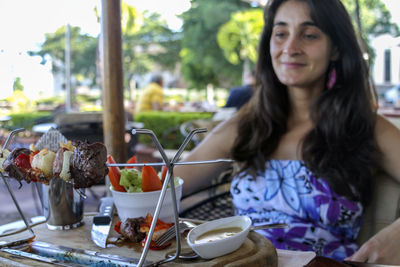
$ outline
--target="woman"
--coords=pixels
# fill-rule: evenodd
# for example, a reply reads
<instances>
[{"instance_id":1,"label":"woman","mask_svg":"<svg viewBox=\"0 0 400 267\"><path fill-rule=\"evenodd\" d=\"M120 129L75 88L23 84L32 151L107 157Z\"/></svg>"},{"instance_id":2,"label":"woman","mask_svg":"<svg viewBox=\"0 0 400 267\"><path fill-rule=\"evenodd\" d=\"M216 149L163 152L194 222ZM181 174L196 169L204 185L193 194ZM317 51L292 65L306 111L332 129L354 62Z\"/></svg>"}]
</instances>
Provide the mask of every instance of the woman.
<instances>
[{"instance_id":1,"label":"woman","mask_svg":"<svg viewBox=\"0 0 400 267\"><path fill-rule=\"evenodd\" d=\"M372 90L369 80L368 67L363 59L349 16L339 0L270 0L266 10L266 20L259 47L259 58L257 68L257 86L253 98L236 116L218 126L185 160L199 160L232 157L238 164L239 170L232 181L231 192L237 214L245 214L253 218L253 223L264 222L285 222L291 225L290 229L266 230L262 233L272 241L277 248L300 250L314 250L319 254L341 261L346 258L359 261L390 263L400 263L400 219L378 233L358 250L355 240L361 225L363 212L371 192L371 178L377 167L382 168L390 175L400 181L400 165L396 162L400 155L400 131L377 114L374 108ZM175 174L184 178L185 194L205 185L229 165L214 165L205 166L175 167Z\"/></svg>"}]
</instances>

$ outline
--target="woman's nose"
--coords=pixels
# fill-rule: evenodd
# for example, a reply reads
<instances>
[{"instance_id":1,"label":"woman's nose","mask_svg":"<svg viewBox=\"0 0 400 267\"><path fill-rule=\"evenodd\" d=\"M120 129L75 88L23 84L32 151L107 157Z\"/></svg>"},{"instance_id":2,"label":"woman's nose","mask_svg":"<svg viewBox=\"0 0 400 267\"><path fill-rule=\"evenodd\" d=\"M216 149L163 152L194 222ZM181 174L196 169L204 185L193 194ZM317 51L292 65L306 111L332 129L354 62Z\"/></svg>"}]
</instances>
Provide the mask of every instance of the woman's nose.
<instances>
[{"instance_id":1,"label":"woman's nose","mask_svg":"<svg viewBox=\"0 0 400 267\"><path fill-rule=\"evenodd\" d=\"M283 53L288 54L286 55L292 56L301 53L301 49L300 42L297 38L293 37L289 38L288 38L283 48Z\"/></svg>"}]
</instances>

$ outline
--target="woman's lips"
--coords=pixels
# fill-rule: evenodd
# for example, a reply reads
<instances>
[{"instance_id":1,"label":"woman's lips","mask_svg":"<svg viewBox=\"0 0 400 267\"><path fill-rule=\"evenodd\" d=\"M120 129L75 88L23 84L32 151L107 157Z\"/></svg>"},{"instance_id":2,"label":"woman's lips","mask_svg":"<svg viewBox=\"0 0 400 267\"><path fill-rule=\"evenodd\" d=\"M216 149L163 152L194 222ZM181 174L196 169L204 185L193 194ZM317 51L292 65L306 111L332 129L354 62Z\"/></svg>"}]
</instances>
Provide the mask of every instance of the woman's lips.
<instances>
[{"instance_id":1,"label":"woman's lips","mask_svg":"<svg viewBox=\"0 0 400 267\"><path fill-rule=\"evenodd\" d=\"M295 68L299 68L304 66L306 65L302 63L292 62L283 62L282 65L287 68L293 69Z\"/></svg>"}]
</instances>

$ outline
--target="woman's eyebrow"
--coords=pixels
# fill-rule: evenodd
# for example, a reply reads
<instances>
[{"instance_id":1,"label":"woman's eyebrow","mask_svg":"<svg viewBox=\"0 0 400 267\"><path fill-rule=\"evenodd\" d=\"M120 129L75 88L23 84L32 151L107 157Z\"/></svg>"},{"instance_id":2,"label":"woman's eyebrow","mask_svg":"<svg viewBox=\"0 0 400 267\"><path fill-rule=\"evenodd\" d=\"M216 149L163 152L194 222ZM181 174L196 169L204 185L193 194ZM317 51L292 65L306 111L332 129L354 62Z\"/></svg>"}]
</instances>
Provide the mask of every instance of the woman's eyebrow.
<instances>
[{"instance_id":1,"label":"woman's eyebrow","mask_svg":"<svg viewBox=\"0 0 400 267\"><path fill-rule=\"evenodd\" d=\"M281 21L279 21L275 23L274 22L273 27L278 26L286 26L287 24L288 23Z\"/></svg>"},{"instance_id":2,"label":"woman's eyebrow","mask_svg":"<svg viewBox=\"0 0 400 267\"><path fill-rule=\"evenodd\" d=\"M299 25L302 26L312 26L317 27L315 23L312 21L307 21L303 22ZM288 24L288 23L283 21L279 21L275 23L274 23L273 27L280 26L287 26Z\"/></svg>"},{"instance_id":3,"label":"woman's eyebrow","mask_svg":"<svg viewBox=\"0 0 400 267\"><path fill-rule=\"evenodd\" d=\"M301 26L312 26L317 27L317 25L312 21L306 21L302 23L301 22Z\"/></svg>"}]
</instances>

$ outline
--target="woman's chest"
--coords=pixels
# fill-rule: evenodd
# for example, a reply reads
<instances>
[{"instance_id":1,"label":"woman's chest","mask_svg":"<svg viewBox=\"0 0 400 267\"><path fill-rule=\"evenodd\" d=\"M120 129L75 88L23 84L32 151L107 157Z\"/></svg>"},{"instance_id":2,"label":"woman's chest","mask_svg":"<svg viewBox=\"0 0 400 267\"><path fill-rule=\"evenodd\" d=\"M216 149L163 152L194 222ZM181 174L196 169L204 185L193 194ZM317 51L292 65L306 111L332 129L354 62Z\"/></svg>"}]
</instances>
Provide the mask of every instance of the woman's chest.
<instances>
[{"instance_id":1,"label":"woman's chest","mask_svg":"<svg viewBox=\"0 0 400 267\"><path fill-rule=\"evenodd\" d=\"M271 158L276 159L285 159L300 160L302 159L301 150L302 141L311 128L310 124L304 124L293 128L286 132L280 139L276 150L272 153Z\"/></svg>"},{"instance_id":2,"label":"woman's chest","mask_svg":"<svg viewBox=\"0 0 400 267\"><path fill-rule=\"evenodd\" d=\"M266 163L266 171L258 173L256 177L245 175L241 177L238 176L233 179L231 189L233 200L236 208L244 210L252 210L259 213L279 214L280 218L287 217L289 221L295 219L314 221L315 223L332 224L352 224L362 215L362 207L360 203L351 201L344 197L340 196L333 192L325 180L314 177L312 173L305 167L301 161L292 161L272 160Z\"/></svg>"}]
</instances>

